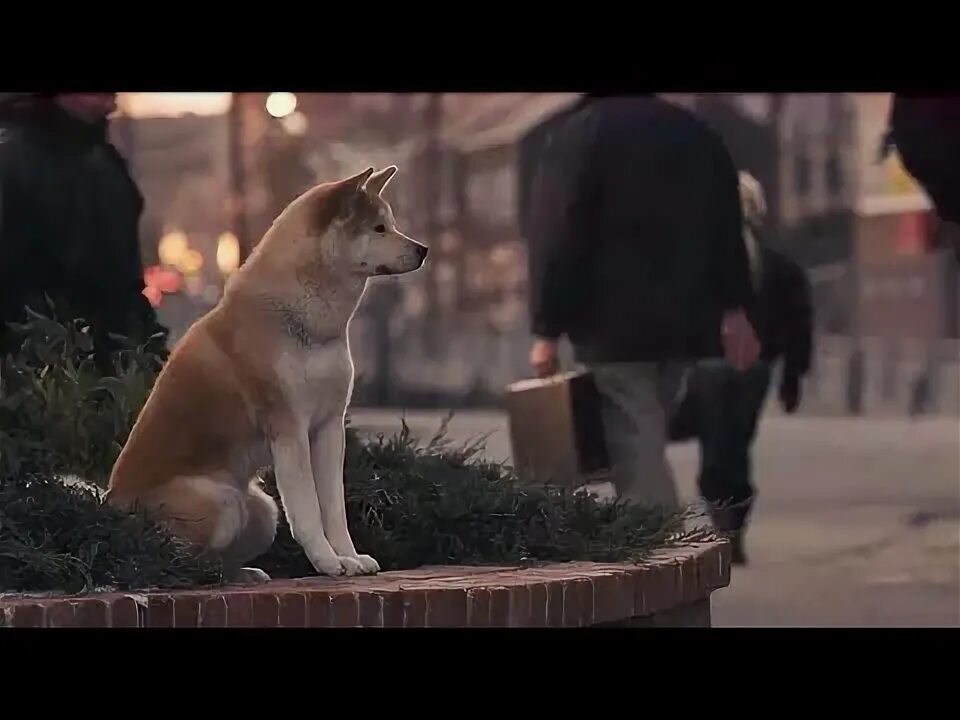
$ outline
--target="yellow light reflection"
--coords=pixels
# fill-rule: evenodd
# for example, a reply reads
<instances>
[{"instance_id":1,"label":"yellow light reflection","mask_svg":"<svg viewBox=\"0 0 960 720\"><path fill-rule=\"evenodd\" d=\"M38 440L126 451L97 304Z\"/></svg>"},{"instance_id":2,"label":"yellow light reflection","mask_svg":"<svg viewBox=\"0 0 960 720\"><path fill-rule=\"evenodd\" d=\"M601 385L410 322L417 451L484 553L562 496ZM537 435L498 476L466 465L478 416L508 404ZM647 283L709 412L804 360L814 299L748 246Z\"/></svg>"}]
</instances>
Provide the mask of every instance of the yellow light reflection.
<instances>
[{"instance_id":1,"label":"yellow light reflection","mask_svg":"<svg viewBox=\"0 0 960 720\"><path fill-rule=\"evenodd\" d=\"M240 265L240 248L238 239L233 233L228 232L221 234L218 240L216 255L216 263L221 272L225 275L229 275L236 271Z\"/></svg>"},{"instance_id":2,"label":"yellow light reflection","mask_svg":"<svg viewBox=\"0 0 960 720\"><path fill-rule=\"evenodd\" d=\"M201 253L197 250L191 249L184 254L178 267L186 275L192 275L198 273L202 268L204 263L204 259Z\"/></svg>"},{"instance_id":3,"label":"yellow light reflection","mask_svg":"<svg viewBox=\"0 0 960 720\"><path fill-rule=\"evenodd\" d=\"M178 267L189 248L189 243L186 234L178 230L174 230L164 235L159 242L158 251L160 261L165 265Z\"/></svg>"}]
</instances>

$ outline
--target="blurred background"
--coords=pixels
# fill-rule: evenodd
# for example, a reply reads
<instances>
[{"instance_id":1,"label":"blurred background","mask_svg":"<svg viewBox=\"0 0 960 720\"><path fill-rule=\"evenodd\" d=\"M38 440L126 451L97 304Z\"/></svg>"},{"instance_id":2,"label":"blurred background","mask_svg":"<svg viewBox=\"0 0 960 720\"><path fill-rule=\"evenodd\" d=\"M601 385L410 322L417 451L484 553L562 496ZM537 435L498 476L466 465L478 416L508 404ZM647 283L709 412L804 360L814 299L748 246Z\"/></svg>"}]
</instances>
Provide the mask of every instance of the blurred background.
<instances>
[{"instance_id":1,"label":"blurred background","mask_svg":"<svg viewBox=\"0 0 960 720\"><path fill-rule=\"evenodd\" d=\"M432 246L432 261L416 282L376 282L353 325L352 338L360 372L355 404L420 408L497 406L504 385L528 374L525 248L517 232L516 209L516 142L529 127L578 98L573 94L506 93L444 94L331 94L131 93L121 95L122 114L113 130L148 199L142 239L152 297L175 338L218 300L224 282L281 209L310 184L348 175L370 165L398 164L402 172L388 193L402 227ZM960 414L958 375L958 276L956 264L931 247L937 221L926 198L893 155L882 163L877 158L891 100L888 94L712 94L665 96L699 113L723 135L737 164L759 178L769 197L771 242L805 265L815 286L819 344L815 371L806 389L805 412L819 414Z\"/></svg>"},{"instance_id":2,"label":"blurred background","mask_svg":"<svg viewBox=\"0 0 960 720\"><path fill-rule=\"evenodd\" d=\"M958 341L958 264L933 246L938 224L930 203L894 155L878 160L891 98L888 94L829 94L693 94L664 96L701 114L724 137L735 161L764 184L769 208L768 241L804 265L815 287L817 352L799 417L783 417L771 401L754 451L758 501L747 543L752 564L736 569L731 587L714 596L714 625L960 625L960 345ZM510 459L505 415L498 409L506 384L529 375L525 247L518 233L516 211L516 147L523 133L542 118L576 101L576 94L326 94L248 93L122 94L115 141L129 160L147 201L142 236L148 291L174 340L216 303L228 278L282 208L310 184L346 176L370 166L399 165L400 173L387 191L402 229L431 246L431 262L415 277L374 283L351 328L358 374L351 421L365 432L394 431L403 411L415 432L431 435L450 408L460 409L449 429L456 440L490 434L486 449L492 460ZM697 447L683 444L669 450L681 492L696 499Z\"/></svg>"}]
</instances>

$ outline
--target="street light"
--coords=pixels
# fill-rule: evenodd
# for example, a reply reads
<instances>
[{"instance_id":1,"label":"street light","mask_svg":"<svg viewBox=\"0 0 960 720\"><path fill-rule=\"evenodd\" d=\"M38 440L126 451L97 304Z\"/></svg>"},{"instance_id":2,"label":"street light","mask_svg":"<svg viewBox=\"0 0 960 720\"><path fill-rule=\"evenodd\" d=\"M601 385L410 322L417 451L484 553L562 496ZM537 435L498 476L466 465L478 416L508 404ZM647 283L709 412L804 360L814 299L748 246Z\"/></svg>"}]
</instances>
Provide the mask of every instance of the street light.
<instances>
[{"instance_id":1,"label":"street light","mask_svg":"<svg viewBox=\"0 0 960 720\"><path fill-rule=\"evenodd\" d=\"M267 97L266 104L266 110L273 118L284 118L294 113L297 107L297 97L293 93L285 92L274 92Z\"/></svg>"}]
</instances>

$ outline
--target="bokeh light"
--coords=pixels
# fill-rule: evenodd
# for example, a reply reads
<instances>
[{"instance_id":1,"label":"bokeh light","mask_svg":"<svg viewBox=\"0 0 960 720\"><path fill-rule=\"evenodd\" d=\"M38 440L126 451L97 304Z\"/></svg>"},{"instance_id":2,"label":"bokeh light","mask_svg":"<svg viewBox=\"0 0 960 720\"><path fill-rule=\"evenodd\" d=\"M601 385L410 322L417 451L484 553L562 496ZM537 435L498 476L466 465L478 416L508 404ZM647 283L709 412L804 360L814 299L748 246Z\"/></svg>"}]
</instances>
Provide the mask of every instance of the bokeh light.
<instances>
[{"instance_id":1,"label":"bokeh light","mask_svg":"<svg viewBox=\"0 0 960 720\"><path fill-rule=\"evenodd\" d=\"M281 119L281 122L286 132L292 136L301 137L306 133L308 122L307 118L302 112L296 111Z\"/></svg>"},{"instance_id":2,"label":"bokeh light","mask_svg":"<svg viewBox=\"0 0 960 720\"><path fill-rule=\"evenodd\" d=\"M164 235L159 242L158 251L160 261L165 265L178 267L189 248L189 243L186 235L182 231L174 230Z\"/></svg>"},{"instance_id":3,"label":"bokeh light","mask_svg":"<svg viewBox=\"0 0 960 720\"><path fill-rule=\"evenodd\" d=\"M216 263L221 272L225 275L231 274L239 268L240 264L240 248L238 239L232 232L224 232L218 239L216 255Z\"/></svg>"},{"instance_id":4,"label":"bokeh light","mask_svg":"<svg viewBox=\"0 0 960 720\"><path fill-rule=\"evenodd\" d=\"M272 117L279 118L284 118L294 113L297 107L297 98L293 93L285 92L274 92L269 95L266 101L266 110Z\"/></svg>"}]
</instances>

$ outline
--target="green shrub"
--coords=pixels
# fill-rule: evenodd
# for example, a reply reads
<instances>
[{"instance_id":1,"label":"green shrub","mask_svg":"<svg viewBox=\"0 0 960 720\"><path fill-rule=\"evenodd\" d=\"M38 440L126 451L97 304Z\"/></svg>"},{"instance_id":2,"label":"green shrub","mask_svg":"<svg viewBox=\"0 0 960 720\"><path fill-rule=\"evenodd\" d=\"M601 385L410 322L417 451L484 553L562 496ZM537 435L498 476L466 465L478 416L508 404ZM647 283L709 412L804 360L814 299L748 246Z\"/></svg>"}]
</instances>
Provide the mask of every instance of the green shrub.
<instances>
[{"instance_id":1,"label":"green shrub","mask_svg":"<svg viewBox=\"0 0 960 720\"><path fill-rule=\"evenodd\" d=\"M128 514L104 505L93 491L80 487L67 487L45 476L26 475L17 478L7 477L0 480L0 591L59 592L71 593L99 589L138 589L154 587L179 588L219 583L222 569L214 559L204 557L193 548L166 533L144 516Z\"/></svg>"},{"instance_id":2,"label":"green shrub","mask_svg":"<svg viewBox=\"0 0 960 720\"><path fill-rule=\"evenodd\" d=\"M156 358L147 354L141 347L126 346L114 356L113 376L104 377L95 365L89 329L80 320L64 324L28 309L29 322L9 326L11 334L19 340L19 352L0 359L0 477L11 477L26 473L43 474L73 473L104 487L110 471L155 380Z\"/></svg>"},{"instance_id":3,"label":"green shrub","mask_svg":"<svg viewBox=\"0 0 960 720\"><path fill-rule=\"evenodd\" d=\"M76 474L102 486L155 379L155 359L140 348L126 348L116 359L114 377L101 377L94 365L88 333L81 322L63 324L33 313L26 324L13 328L22 340L19 353L0 360L0 591L74 591L110 588L182 587L220 582L220 565L184 543L170 537L147 517L129 515L102 505L94 491L57 483L57 475ZM600 503L592 497L549 486L523 487L508 467L483 461L481 444L453 447L442 433L420 447L404 424L396 436L362 439L349 427L345 479L349 522L357 548L376 557L384 569L404 569L426 564L471 564L585 559L611 561L636 559L653 547L686 542L703 534L683 532L684 516L620 503ZM254 563L276 577L304 576L315 573L282 519L277 539L269 553ZM267 489L277 496L271 475L264 473Z\"/></svg>"},{"instance_id":4,"label":"green shrub","mask_svg":"<svg viewBox=\"0 0 960 720\"><path fill-rule=\"evenodd\" d=\"M63 485L53 478L72 473L104 487L114 462L155 379L156 358L138 347L126 346L114 356L114 376L103 377L95 366L89 330L80 320L62 324L49 317L29 311L28 322L8 328L20 352L0 358L0 591L79 591L105 587L125 589L152 587L181 587L218 582L221 576L219 564L169 535L145 517L129 515L101 504L94 490Z\"/></svg>"},{"instance_id":5,"label":"green shrub","mask_svg":"<svg viewBox=\"0 0 960 720\"><path fill-rule=\"evenodd\" d=\"M619 502L607 504L586 493L575 493L561 486L523 486L508 466L483 461L481 442L457 447L445 440L445 427L424 445L419 445L404 422L398 434L364 441L348 429L345 483L349 524L357 550L373 555L385 571L435 564L486 564L569 560L624 561L638 559L655 547L687 543L710 536L706 530L685 531L688 513L668 512ZM312 568L282 518L277 539L269 553L256 563L274 577L293 577L313 574ZM267 490L279 501L272 476L265 476Z\"/></svg>"}]
</instances>

